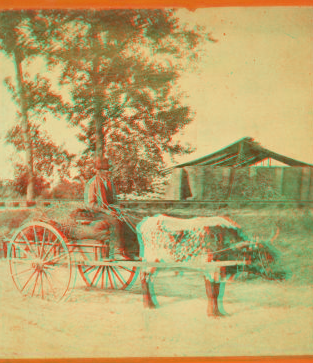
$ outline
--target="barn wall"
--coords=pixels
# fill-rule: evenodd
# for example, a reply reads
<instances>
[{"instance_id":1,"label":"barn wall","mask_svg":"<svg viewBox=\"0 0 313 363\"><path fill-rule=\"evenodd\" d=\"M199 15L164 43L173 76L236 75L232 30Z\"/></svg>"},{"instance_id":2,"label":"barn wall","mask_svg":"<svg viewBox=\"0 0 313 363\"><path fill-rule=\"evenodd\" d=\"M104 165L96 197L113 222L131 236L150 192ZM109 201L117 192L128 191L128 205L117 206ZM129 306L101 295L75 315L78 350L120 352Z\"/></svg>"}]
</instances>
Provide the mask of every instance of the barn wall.
<instances>
[{"instance_id":1,"label":"barn wall","mask_svg":"<svg viewBox=\"0 0 313 363\"><path fill-rule=\"evenodd\" d=\"M205 181L203 197L204 200L214 200L223 199L227 193L227 189L230 176L230 168L219 168L205 167Z\"/></svg>"},{"instance_id":2,"label":"barn wall","mask_svg":"<svg viewBox=\"0 0 313 363\"><path fill-rule=\"evenodd\" d=\"M291 199L300 200L301 188L302 172L302 168L286 168L284 171L283 182L282 193L284 196L288 196Z\"/></svg>"},{"instance_id":3,"label":"barn wall","mask_svg":"<svg viewBox=\"0 0 313 363\"><path fill-rule=\"evenodd\" d=\"M303 168L302 172L302 176L301 191L300 196L301 200L313 200L312 197L312 193L310 196L310 189L312 185L313 187L313 180L312 169L310 168Z\"/></svg>"},{"instance_id":4,"label":"barn wall","mask_svg":"<svg viewBox=\"0 0 313 363\"><path fill-rule=\"evenodd\" d=\"M180 189L181 191L181 181L182 169L178 168L173 170L170 177L169 182L165 190L165 199L170 200L181 200Z\"/></svg>"},{"instance_id":5,"label":"barn wall","mask_svg":"<svg viewBox=\"0 0 313 363\"><path fill-rule=\"evenodd\" d=\"M205 168L201 168L197 167L198 168L190 167L186 167L183 169L185 169L188 175L191 194L191 199L194 200L202 200L204 197L204 193L206 185L206 172Z\"/></svg>"},{"instance_id":6,"label":"barn wall","mask_svg":"<svg viewBox=\"0 0 313 363\"><path fill-rule=\"evenodd\" d=\"M309 195L308 200L309 200L313 201L313 171L311 168L310 173L309 189Z\"/></svg>"},{"instance_id":7,"label":"barn wall","mask_svg":"<svg viewBox=\"0 0 313 363\"><path fill-rule=\"evenodd\" d=\"M227 168L214 168L210 166L191 166L180 169L175 169L172 176L165 198L171 200L193 200L198 201L236 199L288 200L303 201L313 200L313 175L312 168L308 167L250 167L237 169Z\"/></svg>"}]
</instances>

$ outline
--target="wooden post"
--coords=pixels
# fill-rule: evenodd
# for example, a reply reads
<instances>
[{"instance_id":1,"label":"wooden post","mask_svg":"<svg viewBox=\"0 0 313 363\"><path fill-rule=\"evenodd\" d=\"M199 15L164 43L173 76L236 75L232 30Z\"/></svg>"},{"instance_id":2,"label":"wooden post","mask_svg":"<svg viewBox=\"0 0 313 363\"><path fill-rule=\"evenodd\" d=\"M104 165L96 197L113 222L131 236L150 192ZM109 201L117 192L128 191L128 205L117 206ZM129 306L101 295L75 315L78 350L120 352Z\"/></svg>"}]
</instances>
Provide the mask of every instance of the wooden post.
<instances>
[{"instance_id":1,"label":"wooden post","mask_svg":"<svg viewBox=\"0 0 313 363\"><path fill-rule=\"evenodd\" d=\"M311 167L310 170L310 177L309 190L309 194L308 199L309 201L313 201L313 173Z\"/></svg>"},{"instance_id":2,"label":"wooden post","mask_svg":"<svg viewBox=\"0 0 313 363\"><path fill-rule=\"evenodd\" d=\"M276 170L276 177L277 185L279 189L279 192L282 196L284 193L283 187L284 173L284 167L277 167Z\"/></svg>"},{"instance_id":3,"label":"wooden post","mask_svg":"<svg viewBox=\"0 0 313 363\"><path fill-rule=\"evenodd\" d=\"M300 200L303 201L309 200L310 185L311 177L311 168L307 167L302 167L301 181L300 190Z\"/></svg>"},{"instance_id":4,"label":"wooden post","mask_svg":"<svg viewBox=\"0 0 313 363\"><path fill-rule=\"evenodd\" d=\"M227 194L226 199L229 199L231 197L233 185L235 178L235 168L231 168L229 182Z\"/></svg>"}]
</instances>

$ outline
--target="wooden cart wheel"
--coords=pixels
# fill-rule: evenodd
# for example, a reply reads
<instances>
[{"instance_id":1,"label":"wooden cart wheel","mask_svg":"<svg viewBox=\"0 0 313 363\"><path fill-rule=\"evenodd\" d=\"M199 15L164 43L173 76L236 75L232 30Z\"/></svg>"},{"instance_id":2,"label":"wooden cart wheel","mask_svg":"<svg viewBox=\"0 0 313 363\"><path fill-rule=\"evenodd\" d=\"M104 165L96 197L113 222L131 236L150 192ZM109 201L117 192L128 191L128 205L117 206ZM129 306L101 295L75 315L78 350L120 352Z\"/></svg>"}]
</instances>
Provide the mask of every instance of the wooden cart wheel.
<instances>
[{"instance_id":1,"label":"wooden cart wheel","mask_svg":"<svg viewBox=\"0 0 313 363\"><path fill-rule=\"evenodd\" d=\"M123 290L131 287L135 281L138 275L139 271L137 267L109 266L91 266L79 265L78 269L83 279L88 287L98 287L104 289L110 289Z\"/></svg>"},{"instance_id":2,"label":"wooden cart wheel","mask_svg":"<svg viewBox=\"0 0 313 363\"><path fill-rule=\"evenodd\" d=\"M71 256L67 247L68 240L62 233L52 226L43 222L34 222L22 226L15 234L11 240L8 253L11 275L15 285L20 292L26 296L34 296L49 300L58 301L62 300L67 294L69 290L73 275L72 271Z\"/></svg>"}]
</instances>

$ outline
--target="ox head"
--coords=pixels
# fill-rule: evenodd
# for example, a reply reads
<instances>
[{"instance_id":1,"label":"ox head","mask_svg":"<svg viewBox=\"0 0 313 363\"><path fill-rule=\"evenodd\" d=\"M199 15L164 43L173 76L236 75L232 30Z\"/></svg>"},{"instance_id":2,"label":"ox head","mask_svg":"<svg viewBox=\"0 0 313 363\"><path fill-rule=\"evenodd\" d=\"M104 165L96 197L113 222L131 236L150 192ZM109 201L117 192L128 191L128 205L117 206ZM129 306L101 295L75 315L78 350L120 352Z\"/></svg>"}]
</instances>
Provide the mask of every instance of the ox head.
<instances>
[{"instance_id":1,"label":"ox head","mask_svg":"<svg viewBox=\"0 0 313 363\"><path fill-rule=\"evenodd\" d=\"M278 236L279 230L277 230L276 234L274 233L267 240L259 242L259 238L254 238L249 241L245 241L240 243L235 246L238 251L237 258L242 258L243 257L246 263L244 267L245 271L264 278L270 280L284 280L286 277L286 272L278 268L280 255L279 251L274 247L272 243L277 236Z\"/></svg>"}]
</instances>

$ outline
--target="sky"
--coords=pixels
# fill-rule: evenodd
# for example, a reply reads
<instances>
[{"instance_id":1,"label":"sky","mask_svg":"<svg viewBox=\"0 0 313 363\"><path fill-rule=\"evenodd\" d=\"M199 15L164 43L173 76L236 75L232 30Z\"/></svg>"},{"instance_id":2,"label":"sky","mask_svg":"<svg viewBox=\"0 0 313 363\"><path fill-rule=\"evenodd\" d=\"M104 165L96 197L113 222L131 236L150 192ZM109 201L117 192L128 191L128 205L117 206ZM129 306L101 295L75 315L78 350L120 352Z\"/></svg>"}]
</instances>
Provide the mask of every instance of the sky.
<instances>
[{"instance_id":1,"label":"sky","mask_svg":"<svg viewBox=\"0 0 313 363\"><path fill-rule=\"evenodd\" d=\"M296 159L313 164L313 41L313 7L252 7L250 8L211 8L192 11L181 9L177 14L183 22L187 22L192 25L203 25L219 41L205 45L204 54L200 59L197 70L186 71L179 81L179 86L185 94L185 101L195 113L194 121L177 136L184 142L188 142L198 150L194 153L176 160L184 162L213 152L245 136L252 137L266 148ZM12 178L12 168L9 160L14 148L4 145L3 137L7 129L15 123L15 106L3 84L4 78L14 74L14 68L9 60L0 54L0 178ZM79 152L83 146L76 139L74 130L64 125L64 121L55 119L46 123L45 128L56 142L60 143L64 142L70 152Z\"/></svg>"}]
</instances>

